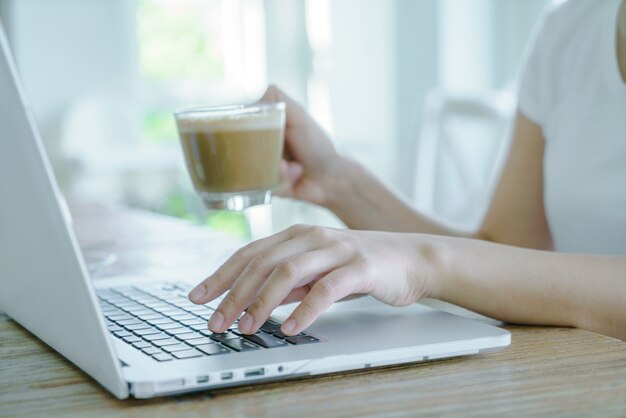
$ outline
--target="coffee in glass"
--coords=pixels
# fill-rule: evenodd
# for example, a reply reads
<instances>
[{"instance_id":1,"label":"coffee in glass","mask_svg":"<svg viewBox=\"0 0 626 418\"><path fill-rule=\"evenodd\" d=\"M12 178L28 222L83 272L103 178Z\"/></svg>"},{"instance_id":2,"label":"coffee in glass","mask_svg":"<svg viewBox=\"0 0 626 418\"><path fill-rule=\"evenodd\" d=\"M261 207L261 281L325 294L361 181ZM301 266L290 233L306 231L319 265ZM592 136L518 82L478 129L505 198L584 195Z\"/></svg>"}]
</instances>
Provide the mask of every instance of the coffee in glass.
<instances>
[{"instance_id":1,"label":"coffee in glass","mask_svg":"<svg viewBox=\"0 0 626 418\"><path fill-rule=\"evenodd\" d=\"M242 210L255 205L270 203L271 192L278 184L280 162L282 157L285 120L285 103L276 103L258 103L246 105L223 106L191 109L175 113L180 138L188 170L195 188L208 208L215 209Z\"/></svg>"}]
</instances>

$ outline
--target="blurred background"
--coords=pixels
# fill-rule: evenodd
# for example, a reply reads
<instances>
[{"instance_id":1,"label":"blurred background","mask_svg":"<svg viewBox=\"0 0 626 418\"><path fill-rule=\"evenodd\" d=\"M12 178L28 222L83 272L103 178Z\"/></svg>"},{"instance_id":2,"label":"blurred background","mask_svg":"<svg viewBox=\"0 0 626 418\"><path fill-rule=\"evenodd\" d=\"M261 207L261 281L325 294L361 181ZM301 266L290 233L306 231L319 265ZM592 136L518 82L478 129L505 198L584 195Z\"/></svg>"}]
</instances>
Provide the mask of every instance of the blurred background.
<instances>
[{"instance_id":1,"label":"blurred background","mask_svg":"<svg viewBox=\"0 0 626 418\"><path fill-rule=\"evenodd\" d=\"M69 199L138 207L206 224L246 237L251 231L241 213L207 212L192 189L183 161L171 111L186 107L257 100L269 82L277 84L307 108L329 133L340 151L357 159L420 209L467 228L473 228L481 219L508 144L508 132L515 107L515 77L534 26L547 0L19 0L0 0L0 17L13 48L17 63L62 190ZM277 199L254 217L264 230L279 230L295 222L341 225L329 212L302 203Z\"/></svg>"}]
</instances>

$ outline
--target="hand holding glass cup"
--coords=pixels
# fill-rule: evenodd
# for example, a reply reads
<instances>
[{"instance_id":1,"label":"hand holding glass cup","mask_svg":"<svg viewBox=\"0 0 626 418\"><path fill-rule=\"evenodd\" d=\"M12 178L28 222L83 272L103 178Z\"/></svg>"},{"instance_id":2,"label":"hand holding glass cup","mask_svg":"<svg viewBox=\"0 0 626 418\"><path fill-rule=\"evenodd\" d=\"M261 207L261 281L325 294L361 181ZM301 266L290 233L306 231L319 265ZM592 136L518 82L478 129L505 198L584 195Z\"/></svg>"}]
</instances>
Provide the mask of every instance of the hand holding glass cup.
<instances>
[{"instance_id":1,"label":"hand holding glass cup","mask_svg":"<svg viewBox=\"0 0 626 418\"><path fill-rule=\"evenodd\" d=\"M252 206L270 203L272 191L278 185L280 165L283 151L285 120L285 104L281 102L274 103L257 103L246 105L220 106L192 109L176 112L175 116L187 167L193 184L208 209L215 209L241 211Z\"/></svg>"}]
</instances>

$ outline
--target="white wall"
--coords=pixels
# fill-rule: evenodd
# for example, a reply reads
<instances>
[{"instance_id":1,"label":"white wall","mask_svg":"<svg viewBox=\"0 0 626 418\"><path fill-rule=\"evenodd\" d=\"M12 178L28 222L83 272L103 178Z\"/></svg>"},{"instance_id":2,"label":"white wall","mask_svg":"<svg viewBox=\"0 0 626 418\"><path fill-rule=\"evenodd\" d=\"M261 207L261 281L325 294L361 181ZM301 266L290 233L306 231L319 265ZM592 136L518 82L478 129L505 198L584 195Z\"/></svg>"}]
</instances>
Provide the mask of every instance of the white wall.
<instances>
[{"instance_id":1,"label":"white wall","mask_svg":"<svg viewBox=\"0 0 626 418\"><path fill-rule=\"evenodd\" d=\"M331 2L332 34L333 34L332 55L333 66L328 80L332 104L335 135L339 144L350 153L357 157L381 177L390 182L393 178L392 160L396 153L397 141L397 108L395 84L396 64L395 29L395 13L388 0L344 0Z\"/></svg>"},{"instance_id":2,"label":"white wall","mask_svg":"<svg viewBox=\"0 0 626 418\"><path fill-rule=\"evenodd\" d=\"M89 0L3 0L2 8L9 16L4 17L10 20L9 35L23 81L36 115L43 138L51 153L55 154L58 148L59 126L63 113L72 102L87 94L98 92L107 92L133 97L135 86L135 52L134 11L135 5L133 0L111 0L107 1Z\"/></svg>"}]
</instances>

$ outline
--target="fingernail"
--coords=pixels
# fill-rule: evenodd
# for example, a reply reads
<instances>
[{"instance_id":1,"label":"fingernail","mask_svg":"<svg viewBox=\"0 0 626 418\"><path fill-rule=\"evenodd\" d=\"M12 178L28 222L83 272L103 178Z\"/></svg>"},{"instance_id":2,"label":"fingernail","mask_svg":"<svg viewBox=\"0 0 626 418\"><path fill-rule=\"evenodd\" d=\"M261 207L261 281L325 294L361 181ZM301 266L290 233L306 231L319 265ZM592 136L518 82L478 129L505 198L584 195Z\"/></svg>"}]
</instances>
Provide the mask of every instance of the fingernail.
<instances>
[{"instance_id":1,"label":"fingernail","mask_svg":"<svg viewBox=\"0 0 626 418\"><path fill-rule=\"evenodd\" d=\"M206 293L204 286L197 286L189 293L188 297L193 303L201 299Z\"/></svg>"},{"instance_id":2,"label":"fingernail","mask_svg":"<svg viewBox=\"0 0 626 418\"><path fill-rule=\"evenodd\" d=\"M283 333L286 334L291 335L295 329L296 327L296 322L293 318L289 318L288 320L284 322L281 328Z\"/></svg>"},{"instance_id":3,"label":"fingernail","mask_svg":"<svg viewBox=\"0 0 626 418\"><path fill-rule=\"evenodd\" d=\"M253 318L250 314L246 314L239 322L238 326L239 330L245 333L250 333L252 329L254 323L254 319Z\"/></svg>"},{"instance_id":4,"label":"fingernail","mask_svg":"<svg viewBox=\"0 0 626 418\"><path fill-rule=\"evenodd\" d=\"M212 331L220 330L222 327L224 323L224 316L220 311L216 311L211 317L208 326Z\"/></svg>"}]
</instances>

